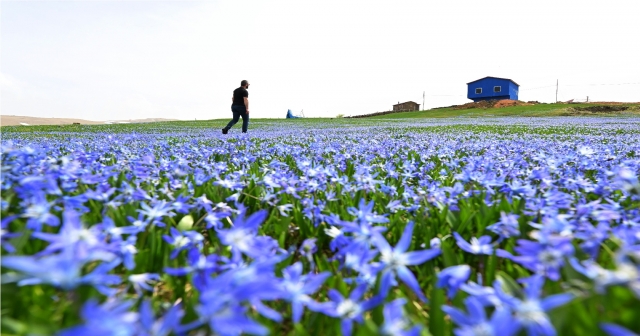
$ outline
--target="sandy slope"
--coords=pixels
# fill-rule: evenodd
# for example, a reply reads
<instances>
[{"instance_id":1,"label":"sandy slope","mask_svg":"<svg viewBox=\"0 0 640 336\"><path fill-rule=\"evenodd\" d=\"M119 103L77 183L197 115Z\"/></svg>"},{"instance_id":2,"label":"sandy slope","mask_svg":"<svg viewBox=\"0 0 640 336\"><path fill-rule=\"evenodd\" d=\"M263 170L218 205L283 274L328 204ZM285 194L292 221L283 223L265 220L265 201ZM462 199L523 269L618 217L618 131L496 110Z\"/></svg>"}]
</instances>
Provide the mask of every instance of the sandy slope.
<instances>
[{"instance_id":1,"label":"sandy slope","mask_svg":"<svg viewBox=\"0 0 640 336\"><path fill-rule=\"evenodd\" d=\"M24 124L33 125L67 125L75 123L86 124L95 124L118 123L122 122L131 123L166 121L172 121L178 119L169 119L153 118L129 120L111 121L107 122L103 121L93 121L80 119L62 118L45 118L9 115L0 115L0 126L12 126Z\"/></svg>"}]
</instances>

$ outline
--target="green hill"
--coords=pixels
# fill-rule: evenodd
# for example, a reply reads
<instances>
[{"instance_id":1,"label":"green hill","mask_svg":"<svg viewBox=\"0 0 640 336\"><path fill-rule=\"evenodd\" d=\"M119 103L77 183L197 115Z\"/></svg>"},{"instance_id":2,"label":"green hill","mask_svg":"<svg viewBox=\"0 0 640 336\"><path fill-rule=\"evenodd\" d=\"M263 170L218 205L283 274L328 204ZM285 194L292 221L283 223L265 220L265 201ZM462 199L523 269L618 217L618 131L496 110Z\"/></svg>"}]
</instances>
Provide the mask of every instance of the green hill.
<instances>
[{"instance_id":1,"label":"green hill","mask_svg":"<svg viewBox=\"0 0 640 336\"><path fill-rule=\"evenodd\" d=\"M542 104L515 106L496 108L475 108L459 109L455 107L439 108L420 111L390 113L390 114L368 117L365 119L393 119L416 118L436 118L459 117L488 117L511 116L541 117L554 116L601 116L624 115L640 115L640 103L634 103L611 104L603 103L602 104L594 103L570 104L566 103L555 103L551 104Z\"/></svg>"}]
</instances>

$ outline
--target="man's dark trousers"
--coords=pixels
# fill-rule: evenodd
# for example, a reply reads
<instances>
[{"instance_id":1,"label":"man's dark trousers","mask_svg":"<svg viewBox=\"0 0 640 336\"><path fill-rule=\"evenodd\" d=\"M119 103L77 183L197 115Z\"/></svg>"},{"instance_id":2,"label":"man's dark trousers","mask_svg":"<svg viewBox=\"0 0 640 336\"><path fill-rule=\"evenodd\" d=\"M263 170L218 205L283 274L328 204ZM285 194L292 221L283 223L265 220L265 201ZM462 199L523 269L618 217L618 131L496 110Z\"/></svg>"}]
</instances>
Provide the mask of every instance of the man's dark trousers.
<instances>
[{"instance_id":1,"label":"man's dark trousers","mask_svg":"<svg viewBox=\"0 0 640 336\"><path fill-rule=\"evenodd\" d=\"M228 130L231 128L238 122L240 117L242 117L243 121L242 128L242 132L245 133L247 132L249 120L249 116L246 112L246 107L243 105L233 105L232 104L231 109L233 113L233 118L224 129Z\"/></svg>"}]
</instances>

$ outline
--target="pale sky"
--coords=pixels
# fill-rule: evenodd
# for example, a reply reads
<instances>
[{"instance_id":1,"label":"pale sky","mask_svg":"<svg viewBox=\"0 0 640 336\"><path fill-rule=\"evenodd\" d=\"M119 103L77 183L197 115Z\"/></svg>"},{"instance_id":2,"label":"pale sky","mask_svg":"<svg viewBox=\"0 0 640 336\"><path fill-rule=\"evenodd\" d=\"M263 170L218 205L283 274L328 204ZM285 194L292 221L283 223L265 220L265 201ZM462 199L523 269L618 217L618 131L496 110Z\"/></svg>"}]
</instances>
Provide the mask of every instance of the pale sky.
<instances>
[{"instance_id":1,"label":"pale sky","mask_svg":"<svg viewBox=\"0 0 640 336\"><path fill-rule=\"evenodd\" d=\"M2 115L79 118L93 120L152 118L199 119L230 118L231 94L244 78L248 80L251 118L285 118L287 109L313 117L334 117L339 114L352 115L390 110L395 103L412 100L422 105L425 90L427 108L466 103L466 83L487 76L511 78L520 85L520 100L554 101L556 78L559 82L558 100L635 101L640 101L640 1L577 1L423 1L303 1L245 0L209 1L2 1L0 7L0 106Z\"/></svg>"}]
</instances>

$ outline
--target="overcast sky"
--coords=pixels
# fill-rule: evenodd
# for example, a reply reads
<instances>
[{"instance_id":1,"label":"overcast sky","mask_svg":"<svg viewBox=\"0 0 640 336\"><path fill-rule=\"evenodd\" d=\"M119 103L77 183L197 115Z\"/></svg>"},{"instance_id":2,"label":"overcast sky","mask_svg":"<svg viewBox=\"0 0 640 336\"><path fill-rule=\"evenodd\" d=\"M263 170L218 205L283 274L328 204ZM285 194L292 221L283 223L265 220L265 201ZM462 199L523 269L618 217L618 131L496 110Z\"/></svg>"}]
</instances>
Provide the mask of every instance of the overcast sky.
<instances>
[{"instance_id":1,"label":"overcast sky","mask_svg":"<svg viewBox=\"0 0 640 336\"><path fill-rule=\"evenodd\" d=\"M229 118L232 92L244 78L250 81L251 117L282 118L288 109L312 117L333 117L338 114L353 115L388 110L396 103L412 100L421 104L426 90L426 108L466 103L466 83L487 76L508 77L520 84L520 100L554 101L556 79L560 80L558 100L583 99L602 101L640 101L640 26L638 1L492 1L302 1L245 0L239 1L1 1L0 54L1 113L7 115L80 118L94 120L149 118L202 119Z\"/></svg>"}]
</instances>

